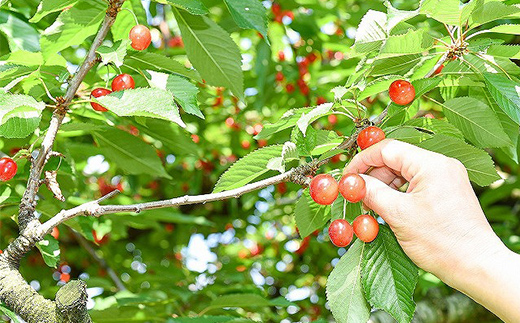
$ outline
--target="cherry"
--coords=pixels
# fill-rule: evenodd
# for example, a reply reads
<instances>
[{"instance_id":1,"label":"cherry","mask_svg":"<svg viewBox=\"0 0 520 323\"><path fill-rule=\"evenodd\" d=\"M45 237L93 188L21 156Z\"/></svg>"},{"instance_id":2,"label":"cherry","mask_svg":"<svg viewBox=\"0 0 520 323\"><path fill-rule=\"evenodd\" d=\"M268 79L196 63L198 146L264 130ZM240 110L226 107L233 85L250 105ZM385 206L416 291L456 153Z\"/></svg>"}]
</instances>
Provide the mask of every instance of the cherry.
<instances>
[{"instance_id":1,"label":"cherry","mask_svg":"<svg viewBox=\"0 0 520 323\"><path fill-rule=\"evenodd\" d=\"M424 118L433 119L435 119L435 117L432 113L428 113L424 115Z\"/></svg>"},{"instance_id":2,"label":"cherry","mask_svg":"<svg viewBox=\"0 0 520 323\"><path fill-rule=\"evenodd\" d=\"M366 242L371 242L375 239L378 234L379 230L379 224L375 218L367 214L364 214L357 217L353 222L353 230L356 235L361 241Z\"/></svg>"},{"instance_id":3,"label":"cherry","mask_svg":"<svg viewBox=\"0 0 520 323\"><path fill-rule=\"evenodd\" d=\"M241 143L242 148L247 150L250 149L251 145L249 141L247 140L243 140Z\"/></svg>"},{"instance_id":4,"label":"cherry","mask_svg":"<svg viewBox=\"0 0 520 323\"><path fill-rule=\"evenodd\" d=\"M61 273L60 276L60 281L62 281L66 283L68 283L69 282L71 277L70 278L70 274L66 273Z\"/></svg>"},{"instance_id":5,"label":"cherry","mask_svg":"<svg viewBox=\"0 0 520 323\"><path fill-rule=\"evenodd\" d=\"M12 159L8 157L4 157L0 159L0 181L8 181L12 179L15 175L17 171L18 167L15 161Z\"/></svg>"},{"instance_id":6,"label":"cherry","mask_svg":"<svg viewBox=\"0 0 520 323\"><path fill-rule=\"evenodd\" d=\"M94 230L92 230L92 233L95 243L101 245L109 241L109 235L107 234L101 237L98 236L96 231Z\"/></svg>"},{"instance_id":7,"label":"cherry","mask_svg":"<svg viewBox=\"0 0 520 323\"><path fill-rule=\"evenodd\" d=\"M312 179L309 186L310 194L313 200L317 203L323 205L328 205L332 204L337 197L339 193L338 183L331 175L327 174L319 174Z\"/></svg>"},{"instance_id":8,"label":"cherry","mask_svg":"<svg viewBox=\"0 0 520 323\"><path fill-rule=\"evenodd\" d=\"M332 114L328 116L328 120L331 125L335 125L337 122L337 116L333 114Z\"/></svg>"},{"instance_id":9,"label":"cherry","mask_svg":"<svg viewBox=\"0 0 520 323\"><path fill-rule=\"evenodd\" d=\"M55 239L59 239L59 237L60 233L58 228L56 227L54 227L51 233L51 234Z\"/></svg>"},{"instance_id":10,"label":"cherry","mask_svg":"<svg viewBox=\"0 0 520 323\"><path fill-rule=\"evenodd\" d=\"M192 134L191 137L194 143L198 144L200 141L200 137L198 135L194 134Z\"/></svg>"},{"instance_id":11,"label":"cherry","mask_svg":"<svg viewBox=\"0 0 520 323\"><path fill-rule=\"evenodd\" d=\"M339 182L339 191L344 198L349 202L356 203L360 201L365 197L366 191L366 186L365 182L363 178L357 174L350 173L344 175Z\"/></svg>"},{"instance_id":12,"label":"cherry","mask_svg":"<svg viewBox=\"0 0 520 323\"><path fill-rule=\"evenodd\" d=\"M441 73L444 67L445 67L444 64L442 64L434 71L433 75L437 75Z\"/></svg>"},{"instance_id":13,"label":"cherry","mask_svg":"<svg viewBox=\"0 0 520 323\"><path fill-rule=\"evenodd\" d=\"M135 87L135 82L133 78L128 74L121 74L119 75L113 79L111 87L112 87L112 91L119 91L129 89L134 89Z\"/></svg>"},{"instance_id":14,"label":"cherry","mask_svg":"<svg viewBox=\"0 0 520 323\"><path fill-rule=\"evenodd\" d=\"M390 85L389 90L389 95L392 101L398 105L402 106L407 105L413 101L416 95L414 86L409 82L405 80L396 80Z\"/></svg>"},{"instance_id":15,"label":"cherry","mask_svg":"<svg viewBox=\"0 0 520 323\"><path fill-rule=\"evenodd\" d=\"M281 5L277 3L273 3L271 9L274 15L278 15L282 12Z\"/></svg>"},{"instance_id":16,"label":"cherry","mask_svg":"<svg viewBox=\"0 0 520 323\"><path fill-rule=\"evenodd\" d=\"M328 101L323 97L321 96L317 98L317 104L320 105L325 103Z\"/></svg>"},{"instance_id":17,"label":"cherry","mask_svg":"<svg viewBox=\"0 0 520 323\"><path fill-rule=\"evenodd\" d=\"M301 256L307 249L309 247L310 241L311 236L306 236L302 241L299 248L295 251L295 253Z\"/></svg>"},{"instance_id":18,"label":"cherry","mask_svg":"<svg viewBox=\"0 0 520 323\"><path fill-rule=\"evenodd\" d=\"M286 89L287 93L293 93L295 89L294 85L290 83L286 85Z\"/></svg>"},{"instance_id":19,"label":"cherry","mask_svg":"<svg viewBox=\"0 0 520 323\"><path fill-rule=\"evenodd\" d=\"M267 146L268 143L266 139L259 139L257 142L258 147L261 148Z\"/></svg>"},{"instance_id":20,"label":"cherry","mask_svg":"<svg viewBox=\"0 0 520 323\"><path fill-rule=\"evenodd\" d=\"M285 53L283 51L279 51L278 54L278 60L281 62L285 61Z\"/></svg>"},{"instance_id":21,"label":"cherry","mask_svg":"<svg viewBox=\"0 0 520 323\"><path fill-rule=\"evenodd\" d=\"M358 136L357 141L358 146L363 150L381 141L386 138L384 131L377 127L373 126L369 126L361 131Z\"/></svg>"},{"instance_id":22,"label":"cherry","mask_svg":"<svg viewBox=\"0 0 520 323\"><path fill-rule=\"evenodd\" d=\"M287 184L284 182L280 182L282 183L277 184L276 188L279 193L283 195L284 194L287 192Z\"/></svg>"},{"instance_id":23,"label":"cherry","mask_svg":"<svg viewBox=\"0 0 520 323\"><path fill-rule=\"evenodd\" d=\"M150 31L146 26L142 25L135 25L131 30L129 34L129 37L131 41L131 45L133 49L140 50L144 50L148 48L151 43L151 35Z\"/></svg>"},{"instance_id":24,"label":"cherry","mask_svg":"<svg viewBox=\"0 0 520 323\"><path fill-rule=\"evenodd\" d=\"M109 90L104 88L96 88L91 92L90 96L96 98L108 95L109 94L113 92ZM92 102L90 103L93 109L97 111L104 112L108 111L108 109L97 103Z\"/></svg>"},{"instance_id":25,"label":"cherry","mask_svg":"<svg viewBox=\"0 0 520 323\"><path fill-rule=\"evenodd\" d=\"M277 73L275 77L276 81L281 82L284 80L284 74L280 71L278 72Z\"/></svg>"},{"instance_id":26,"label":"cherry","mask_svg":"<svg viewBox=\"0 0 520 323\"><path fill-rule=\"evenodd\" d=\"M172 48L180 47L184 47L184 43L183 42L182 37L178 36L177 36L170 38L170 40L168 42L168 46Z\"/></svg>"},{"instance_id":27,"label":"cherry","mask_svg":"<svg viewBox=\"0 0 520 323\"><path fill-rule=\"evenodd\" d=\"M349 245L352 240L353 236L353 229L351 225L346 220L342 219L338 219L333 221L330 225L328 230L330 239L335 246L340 247L345 247Z\"/></svg>"}]
</instances>

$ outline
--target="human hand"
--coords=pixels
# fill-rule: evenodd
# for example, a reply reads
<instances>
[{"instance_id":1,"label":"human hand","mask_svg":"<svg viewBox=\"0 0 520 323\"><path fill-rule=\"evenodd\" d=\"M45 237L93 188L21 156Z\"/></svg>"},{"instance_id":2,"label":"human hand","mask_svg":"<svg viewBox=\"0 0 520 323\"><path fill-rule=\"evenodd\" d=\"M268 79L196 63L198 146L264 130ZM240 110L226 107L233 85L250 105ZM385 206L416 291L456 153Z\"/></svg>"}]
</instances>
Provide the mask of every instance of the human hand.
<instances>
[{"instance_id":1,"label":"human hand","mask_svg":"<svg viewBox=\"0 0 520 323\"><path fill-rule=\"evenodd\" d=\"M453 287L464 290L466 270L477 266L490 257L507 249L493 231L484 214L469 181L466 169L459 161L400 141L387 139L366 149L354 157L343 173L369 173L363 176L366 182L367 192L363 201L366 206L376 212L389 224L406 254L420 267L432 273ZM410 182L406 193L398 191L406 182Z\"/></svg>"}]
</instances>

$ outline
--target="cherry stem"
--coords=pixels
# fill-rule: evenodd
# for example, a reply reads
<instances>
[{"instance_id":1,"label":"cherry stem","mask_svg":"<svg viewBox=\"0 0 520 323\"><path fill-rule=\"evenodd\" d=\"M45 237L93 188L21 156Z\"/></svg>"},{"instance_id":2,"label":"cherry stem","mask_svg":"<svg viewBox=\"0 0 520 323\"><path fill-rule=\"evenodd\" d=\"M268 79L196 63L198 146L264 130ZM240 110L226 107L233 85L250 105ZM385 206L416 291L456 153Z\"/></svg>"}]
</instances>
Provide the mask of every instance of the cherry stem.
<instances>
[{"instance_id":1,"label":"cherry stem","mask_svg":"<svg viewBox=\"0 0 520 323\"><path fill-rule=\"evenodd\" d=\"M133 11L128 8L122 8L122 10L125 10L130 12L134 18L134 19L136 23L136 25L139 25L140 24L137 17Z\"/></svg>"}]
</instances>

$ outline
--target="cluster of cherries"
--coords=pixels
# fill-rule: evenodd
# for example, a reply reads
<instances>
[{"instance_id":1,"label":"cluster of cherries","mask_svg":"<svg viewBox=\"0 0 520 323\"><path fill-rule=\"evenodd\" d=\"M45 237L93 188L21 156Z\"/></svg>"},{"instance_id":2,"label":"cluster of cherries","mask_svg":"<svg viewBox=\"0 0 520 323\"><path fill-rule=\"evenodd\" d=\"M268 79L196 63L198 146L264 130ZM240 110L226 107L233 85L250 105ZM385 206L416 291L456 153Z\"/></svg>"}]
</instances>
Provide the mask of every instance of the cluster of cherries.
<instances>
[{"instance_id":1,"label":"cluster of cherries","mask_svg":"<svg viewBox=\"0 0 520 323\"><path fill-rule=\"evenodd\" d=\"M359 174L349 173L342 176L339 183L329 174L321 174L314 177L311 181L309 187L311 198L317 203L321 205L329 205L333 203L340 193L348 202L355 203L359 202L365 197L366 191L366 184L364 180ZM334 245L341 247L346 247L351 243L354 233L362 242L370 242L375 239L379 231L379 225L375 218L367 214L362 214L353 221L352 225L344 219L337 219L332 222L329 227L329 236ZM384 131L373 125L362 130L359 134L357 140L358 145L362 150L386 138Z\"/></svg>"},{"instance_id":2,"label":"cluster of cherries","mask_svg":"<svg viewBox=\"0 0 520 323\"><path fill-rule=\"evenodd\" d=\"M128 74L120 74L114 78L111 85L112 90L104 88L98 88L94 89L91 93L91 97L97 98L108 95L113 92L129 89L135 89L135 82L133 78ZM150 30L146 26L142 25L136 25L130 30L129 37L131 41L131 47L137 50L144 50L148 48L151 43L151 39L152 39ZM104 112L109 111L98 103L91 102L92 108L97 111Z\"/></svg>"}]
</instances>

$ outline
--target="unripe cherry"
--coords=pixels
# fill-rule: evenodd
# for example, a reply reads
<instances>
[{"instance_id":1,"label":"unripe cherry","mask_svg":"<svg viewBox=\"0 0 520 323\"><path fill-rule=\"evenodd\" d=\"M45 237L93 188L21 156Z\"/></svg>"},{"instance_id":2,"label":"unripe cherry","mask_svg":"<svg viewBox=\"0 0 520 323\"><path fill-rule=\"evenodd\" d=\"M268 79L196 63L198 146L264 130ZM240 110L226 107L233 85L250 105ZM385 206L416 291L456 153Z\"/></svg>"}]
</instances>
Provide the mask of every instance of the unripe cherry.
<instances>
[{"instance_id":1,"label":"unripe cherry","mask_svg":"<svg viewBox=\"0 0 520 323\"><path fill-rule=\"evenodd\" d=\"M339 182L339 190L342 196L349 202L356 203L360 201L365 197L366 193L366 184L364 180L361 176L357 174L350 173L344 175Z\"/></svg>"},{"instance_id":2,"label":"unripe cherry","mask_svg":"<svg viewBox=\"0 0 520 323\"><path fill-rule=\"evenodd\" d=\"M142 25L135 25L131 30L129 34L129 37L131 41L131 45L133 49L140 50L144 50L150 46L151 42L151 35L150 31L146 26Z\"/></svg>"},{"instance_id":3,"label":"unripe cherry","mask_svg":"<svg viewBox=\"0 0 520 323\"><path fill-rule=\"evenodd\" d=\"M319 174L312 179L309 186L310 194L311 198L317 203L323 205L328 205L332 204L337 197L339 193L338 183L331 175L327 174Z\"/></svg>"},{"instance_id":4,"label":"unripe cherry","mask_svg":"<svg viewBox=\"0 0 520 323\"><path fill-rule=\"evenodd\" d=\"M363 150L385 139L385 132L381 129L375 126L369 126L361 131L358 136L357 139L357 143L359 147Z\"/></svg>"},{"instance_id":5,"label":"unripe cherry","mask_svg":"<svg viewBox=\"0 0 520 323\"><path fill-rule=\"evenodd\" d=\"M90 96L96 98L108 95L109 94L113 92L109 90L104 88L97 88L92 91ZM97 103L93 102L91 102L91 105L93 109L97 111L104 112L108 111L108 109Z\"/></svg>"},{"instance_id":6,"label":"unripe cherry","mask_svg":"<svg viewBox=\"0 0 520 323\"><path fill-rule=\"evenodd\" d=\"M332 222L329 227L328 233L331 240L334 245L338 247L345 247L349 245L352 240L354 231L351 225L346 220L342 219L337 219Z\"/></svg>"},{"instance_id":7,"label":"unripe cherry","mask_svg":"<svg viewBox=\"0 0 520 323\"><path fill-rule=\"evenodd\" d=\"M416 94L414 86L409 82L405 80L396 80L390 85L389 90L389 95L392 101L398 105L404 106L410 104L414 99Z\"/></svg>"},{"instance_id":8,"label":"unripe cherry","mask_svg":"<svg viewBox=\"0 0 520 323\"><path fill-rule=\"evenodd\" d=\"M0 158L0 180L5 182L10 180L16 175L18 167L15 161L12 159L8 157L2 157L4 158Z\"/></svg>"}]
</instances>

